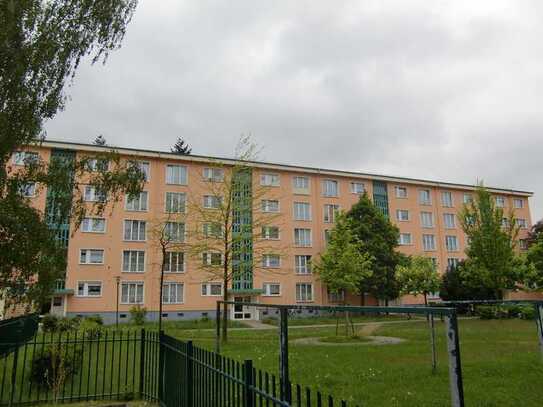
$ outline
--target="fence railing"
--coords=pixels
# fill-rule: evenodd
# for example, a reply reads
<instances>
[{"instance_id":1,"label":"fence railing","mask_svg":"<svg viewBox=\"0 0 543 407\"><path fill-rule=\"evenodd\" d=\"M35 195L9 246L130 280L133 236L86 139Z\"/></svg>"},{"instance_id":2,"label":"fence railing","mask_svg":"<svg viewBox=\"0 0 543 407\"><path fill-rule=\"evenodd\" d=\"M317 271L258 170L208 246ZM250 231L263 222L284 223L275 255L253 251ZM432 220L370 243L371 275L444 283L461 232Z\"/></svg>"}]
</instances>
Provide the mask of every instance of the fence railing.
<instances>
[{"instance_id":1,"label":"fence railing","mask_svg":"<svg viewBox=\"0 0 543 407\"><path fill-rule=\"evenodd\" d=\"M143 399L157 402L166 407L205 407L209 406L248 407L264 406L281 407L295 406L304 407L338 406L346 407L347 403L306 387L289 383L282 385L276 376L255 368L251 360L241 362L195 346L191 341L185 342L155 331L116 331L102 330L36 335L31 341L14 344L12 352L0 359L0 406L94 400L122 400Z\"/></svg>"}]
</instances>

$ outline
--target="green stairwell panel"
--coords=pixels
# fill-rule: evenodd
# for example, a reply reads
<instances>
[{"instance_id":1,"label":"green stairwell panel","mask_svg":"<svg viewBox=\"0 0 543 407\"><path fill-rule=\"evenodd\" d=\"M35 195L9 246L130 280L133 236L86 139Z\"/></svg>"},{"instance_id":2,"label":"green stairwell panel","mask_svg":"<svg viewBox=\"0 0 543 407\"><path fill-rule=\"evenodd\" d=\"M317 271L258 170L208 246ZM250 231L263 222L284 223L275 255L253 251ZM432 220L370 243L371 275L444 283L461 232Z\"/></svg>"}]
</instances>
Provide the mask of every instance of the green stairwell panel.
<instances>
[{"instance_id":1,"label":"green stairwell panel","mask_svg":"<svg viewBox=\"0 0 543 407\"><path fill-rule=\"evenodd\" d=\"M380 181L373 181L373 200L376 207L388 218L389 216L388 198L387 187L387 183Z\"/></svg>"}]
</instances>

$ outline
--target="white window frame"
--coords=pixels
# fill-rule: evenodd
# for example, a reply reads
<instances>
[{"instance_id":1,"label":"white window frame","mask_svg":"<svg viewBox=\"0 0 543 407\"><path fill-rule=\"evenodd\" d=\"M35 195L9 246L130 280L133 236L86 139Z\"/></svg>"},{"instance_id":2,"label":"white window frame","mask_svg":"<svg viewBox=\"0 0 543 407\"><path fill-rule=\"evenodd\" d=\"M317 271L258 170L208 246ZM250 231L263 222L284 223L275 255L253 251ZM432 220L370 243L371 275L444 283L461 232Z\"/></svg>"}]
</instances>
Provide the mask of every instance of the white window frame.
<instances>
[{"instance_id":1,"label":"white window frame","mask_svg":"<svg viewBox=\"0 0 543 407\"><path fill-rule=\"evenodd\" d=\"M522 229L527 229L528 227L528 223L526 219L524 218L517 218L516 221L517 225Z\"/></svg>"},{"instance_id":2,"label":"white window frame","mask_svg":"<svg viewBox=\"0 0 543 407\"><path fill-rule=\"evenodd\" d=\"M314 287L313 283L309 282L297 282L295 288L295 292L296 302L299 303L305 303L314 302ZM305 294L306 298L308 293L307 291L307 287L308 285L310 289L309 294L310 298L303 299L303 295L298 296L300 295L298 294ZM306 293L302 293L299 289L299 287L301 287L303 286L305 287L304 291Z\"/></svg>"},{"instance_id":3,"label":"white window frame","mask_svg":"<svg viewBox=\"0 0 543 407\"><path fill-rule=\"evenodd\" d=\"M166 237L171 232L170 228L177 228L176 233L174 237L170 236L170 242L177 243L185 243L186 241L186 236L187 232L186 227L186 222L181 222L171 221L166 223L164 226L164 233ZM182 229L182 233L180 233L180 229Z\"/></svg>"},{"instance_id":4,"label":"white window frame","mask_svg":"<svg viewBox=\"0 0 543 407\"><path fill-rule=\"evenodd\" d=\"M310 179L308 176L296 175L297 176L293 176L292 181L293 189L295 193L299 193L308 194L310 190ZM296 179L301 179L305 180L305 184L308 186L297 186Z\"/></svg>"},{"instance_id":5,"label":"white window frame","mask_svg":"<svg viewBox=\"0 0 543 407\"><path fill-rule=\"evenodd\" d=\"M329 197L339 197L340 195L340 184L338 180L332 179L323 179L322 182L322 196ZM334 194L330 194L327 187L328 183L335 183L336 187L336 193Z\"/></svg>"},{"instance_id":6,"label":"white window frame","mask_svg":"<svg viewBox=\"0 0 543 407\"><path fill-rule=\"evenodd\" d=\"M400 233L398 241L398 244L401 246L408 246L413 244L412 236L411 233ZM408 236L408 242L405 242L403 238L404 237L405 237Z\"/></svg>"},{"instance_id":7,"label":"white window frame","mask_svg":"<svg viewBox=\"0 0 543 407\"><path fill-rule=\"evenodd\" d=\"M165 204L164 209L165 213L186 213L187 209L187 200L185 192L177 192L169 191L165 193ZM183 209L181 210L172 211L173 206L172 202L174 201L173 197L177 198L176 199L177 205L177 209ZM170 208L168 208L168 204L170 204Z\"/></svg>"},{"instance_id":8,"label":"white window frame","mask_svg":"<svg viewBox=\"0 0 543 407\"><path fill-rule=\"evenodd\" d=\"M423 251L427 252L430 251L436 251L437 249L436 243L436 239L434 234L423 234L422 237L422 241ZM427 245L427 243L431 243L429 242L433 243L431 245Z\"/></svg>"},{"instance_id":9,"label":"white window frame","mask_svg":"<svg viewBox=\"0 0 543 407\"><path fill-rule=\"evenodd\" d=\"M406 186L397 186L399 185L395 186L395 194L396 198L401 199L407 199L408 197L408 190ZM403 192L401 193L399 192L404 190L405 194Z\"/></svg>"},{"instance_id":10,"label":"white window frame","mask_svg":"<svg viewBox=\"0 0 543 407\"><path fill-rule=\"evenodd\" d=\"M473 200L473 194L469 193L463 193L463 202L464 204L468 204L472 202Z\"/></svg>"},{"instance_id":11,"label":"white window frame","mask_svg":"<svg viewBox=\"0 0 543 407\"><path fill-rule=\"evenodd\" d=\"M455 229L456 227L456 217L454 213L443 213L443 220L444 228L449 229ZM447 219L452 219L452 223L448 223Z\"/></svg>"},{"instance_id":12,"label":"white window frame","mask_svg":"<svg viewBox=\"0 0 543 407\"><path fill-rule=\"evenodd\" d=\"M449 208L454 206L453 195L451 191L441 191L441 202L443 207L447 207Z\"/></svg>"},{"instance_id":13,"label":"white window frame","mask_svg":"<svg viewBox=\"0 0 543 407\"><path fill-rule=\"evenodd\" d=\"M281 255L272 253L262 254L262 261L261 266L264 268L270 268L274 269L281 268ZM277 263L272 262L272 259L277 261Z\"/></svg>"},{"instance_id":14,"label":"white window frame","mask_svg":"<svg viewBox=\"0 0 543 407\"><path fill-rule=\"evenodd\" d=\"M79 249L79 264L82 265L103 265L105 261L104 262L105 254L105 250L101 248L83 248ZM101 251L102 253L102 261L100 262L91 262L91 251ZM85 250L85 262L80 261L82 260L82 255Z\"/></svg>"},{"instance_id":15,"label":"white window frame","mask_svg":"<svg viewBox=\"0 0 543 407\"><path fill-rule=\"evenodd\" d=\"M140 250L126 249L121 251L121 269L122 273L127 273L138 274L145 273L146 269L146 262L147 258L145 250ZM133 261L132 257L132 253L136 253L136 261L135 259L136 270L130 270ZM125 264L125 253L129 253L129 263ZM139 270L140 261L144 262L143 263L143 270ZM125 271L125 265L128 269ZM141 256L144 258L141 260Z\"/></svg>"},{"instance_id":16,"label":"white window frame","mask_svg":"<svg viewBox=\"0 0 543 407\"><path fill-rule=\"evenodd\" d=\"M506 206L506 200L504 196L501 196L499 195L495 197L495 203L496 207L501 208L505 208Z\"/></svg>"},{"instance_id":17,"label":"white window frame","mask_svg":"<svg viewBox=\"0 0 543 407\"><path fill-rule=\"evenodd\" d=\"M184 304L185 294L185 286L183 282L171 281L167 281L163 283L162 298L162 304ZM177 299L176 297L176 301L171 301L171 286L181 286L181 300L180 302L178 297ZM165 301L165 296L167 290L168 292L168 301ZM175 293L177 298L178 293L176 288Z\"/></svg>"},{"instance_id":18,"label":"white window frame","mask_svg":"<svg viewBox=\"0 0 543 407\"><path fill-rule=\"evenodd\" d=\"M148 203L149 199L149 196L148 191L141 191L137 198L132 200L129 199L129 195L126 195L125 200L125 209L126 211L135 212L147 212L149 209ZM137 208L135 208L134 202L137 202ZM140 209L142 208L142 201L144 204L144 209ZM142 200L142 196L145 196L145 200Z\"/></svg>"},{"instance_id":19,"label":"white window frame","mask_svg":"<svg viewBox=\"0 0 543 407\"><path fill-rule=\"evenodd\" d=\"M202 225L202 233L204 237L209 238L220 238L224 235L224 230L222 224L218 222L204 222Z\"/></svg>"},{"instance_id":20,"label":"white window frame","mask_svg":"<svg viewBox=\"0 0 543 407\"><path fill-rule=\"evenodd\" d=\"M204 297L219 297L223 295L223 284L219 282L205 282L201 284L200 294ZM220 293L218 294L212 294L211 291L211 287L214 286L220 286ZM205 288L205 294L204 291L204 286Z\"/></svg>"},{"instance_id":21,"label":"white window frame","mask_svg":"<svg viewBox=\"0 0 543 407\"><path fill-rule=\"evenodd\" d=\"M105 234L107 229L107 221L105 218L97 217L85 217L82 222L81 225L81 232L84 233L92 233ZM90 230L85 230L85 221L89 219L89 225L93 226L92 225L95 219L104 221L103 222L104 226L103 230L98 230L98 231L91 228Z\"/></svg>"},{"instance_id":22,"label":"white window frame","mask_svg":"<svg viewBox=\"0 0 543 407\"><path fill-rule=\"evenodd\" d=\"M528 240L526 239L519 239L519 249L522 250L528 250L529 246L528 244Z\"/></svg>"},{"instance_id":23,"label":"white window frame","mask_svg":"<svg viewBox=\"0 0 543 407\"><path fill-rule=\"evenodd\" d=\"M261 186L272 187L279 187L280 185L280 174L278 173L266 172L260 174L260 184Z\"/></svg>"},{"instance_id":24,"label":"white window frame","mask_svg":"<svg viewBox=\"0 0 543 407\"><path fill-rule=\"evenodd\" d=\"M323 222L326 223L334 223L336 218L335 213L340 211L340 206L336 204L324 204L323 211L324 212L323 217Z\"/></svg>"},{"instance_id":25,"label":"white window frame","mask_svg":"<svg viewBox=\"0 0 543 407\"><path fill-rule=\"evenodd\" d=\"M267 240L280 240L280 230L278 226L262 226L262 239ZM271 237L270 229L276 229L277 231L277 237Z\"/></svg>"},{"instance_id":26,"label":"white window frame","mask_svg":"<svg viewBox=\"0 0 543 407\"><path fill-rule=\"evenodd\" d=\"M265 297L280 297L282 293L281 290L281 284L278 282L264 282L262 287L263 291L262 296ZM271 286L278 286L279 290L279 294L275 294L271 293Z\"/></svg>"},{"instance_id":27,"label":"white window frame","mask_svg":"<svg viewBox=\"0 0 543 407\"><path fill-rule=\"evenodd\" d=\"M311 263L312 259L312 255L296 255L294 256L295 268L295 273L299 275L311 275L312 273L312 267ZM298 261L302 259L304 259L304 261Z\"/></svg>"},{"instance_id":28,"label":"white window frame","mask_svg":"<svg viewBox=\"0 0 543 407\"><path fill-rule=\"evenodd\" d=\"M21 195L22 196L26 198L32 198L36 197L37 183L35 182L29 182L19 186L19 191Z\"/></svg>"},{"instance_id":29,"label":"white window frame","mask_svg":"<svg viewBox=\"0 0 543 407\"><path fill-rule=\"evenodd\" d=\"M130 242L145 242L147 237L147 223L145 220L133 219L124 219L122 224L123 228L122 232L123 236L123 241ZM134 222L138 222L138 226L137 237L136 239L132 239L133 234ZM126 233L126 223L130 221L130 234L129 238L127 238ZM144 225L144 238L140 240L140 233L141 223L145 224Z\"/></svg>"},{"instance_id":30,"label":"white window frame","mask_svg":"<svg viewBox=\"0 0 543 407\"><path fill-rule=\"evenodd\" d=\"M120 282L119 286L120 294L119 292L120 300L120 304L132 304L136 305L140 304L140 305L145 303L145 285L144 281L136 281L126 280ZM124 284L128 286L127 301L123 301L123 288ZM131 284L135 286L134 301L130 301L130 288ZM137 301L137 293L139 285L141 285L141 301Z\"/></svg>"},{"instance_id":31,"label":"white window frame","mask_svg":"<svg viewBox=\"0 0 543 407\"><path fill-rule=\"evenodd\" d=\"M212 209L216 210L221 208L222 202L222 197L217 195L203 195L202 202L202 204L203 208L208 209ZM212 204L216 203L218 204L215 206ZM213 205L209 205L210 203Z\"/></svg>"},{"instance_id":32,"label":"white window frame","mask_svg":"<svg viewBox=\"0 0 543 407\"><path fill-rule=\"evenodd\" d=\"M225 173L223 168L217 167L205 167L202 171L202 176L205 181L212 182L223 182ZM221 176L216 176L215 172L219 172Z\"/></svg>"},{"instance_id":33,"label":"white window frame","mask_svg":"<svg viewBox=\"0 0 543 407\"><path fill-rule=\"evenodd\" d=\"M135 161L135 165L143 172L144 176L144 181L147 182L150 180L150 168L151 170L150 162L148 161Z\"/></svg>"},{"instance_id":34,"label":"white window frame","mask_svg":"<svg viewBox=\"0 0 543 407\"><path fill-rule=\"evenodd\" d=\"M455 235L446 235L445 238L445 247L447 252L455 252L459 251L459 246L458 237ZM453 242L454 240L455 244L455 247L453 248L449 247L449 242Z\"/></svg>"},{"instance_id":35,"label":"white window frame","mask_svg":"<svg viewBox=\"0 0 543 407\"><path fill-rule=\"evenodd\" d=\"M513 198L513 204L515 209L520 209L524 208L524 199L520 198ZM520 202L520 206L519 204Z\"/></svg>"},{"instance_id":36,"label":"white window frame","mask_svg":"<svg viewBox=\"0 0 543 407\"><path fill-rule=\"evenodd\" d=\"M20 166L24 166L27 159L27 156L33 156L37 161L39 158L39 153L31 151L17 151L13 153L12 158L12 163L15 165Z\"/></svg>"},{"instance_id":37,"label":"white window frame","mask_svg":"<svg viewBox=\"0 0 543 407\"><path fill-rule=\"evenodd\" d=\"M420 188L418 191L418 196L419 204L422 205L428 206L432 205L432 202L431 189L427 188ZM426 192L428 193L428 200L422 199L421 193Z\"/></svg>"},{"instance_id":38,"label":"white window frame","mask_svg":"<svg viewBox=\"0 0 543 407\"><path fill-rule=\"evenodd\" d=\"M223 265L224 261L224 257L223 253L217 252L204 252L206 253L202 253L202 263L204 266L213 267L220 267ZM212 255L218 255L216 254L220 255L220 264L212 264Z\"/></svg>"},{"instance_id":39,"label":"white window frame","mask_svg":"<svg viewBox=\"0 0 543 407\"><path fill-rule=\"evenodd\" d=\"M434 214L433 212L422 211L421 213L420 211L420 217L421 227L424 228L433 228L435 227L435 223ZM424 215L428 215L426 214L430 214L431 225L430 223L429 225L424 223Z\"/></svg>"},{"instance_id":40,"label":"white window frame","mask_svg":"<svg viewBox=\"0 0 543 407\"><path fill-rule=\"evenodd\" d=\"M312 229L308 228L294 228L294 245L297 247L312 247ZM309 231L309 244L301 244L301 243L296 241L296 232L299 231L304 231L304 235L306 231Z\"/></svg>"},{"instance_id":41,"label":"white window frame","mask_svg":"<svg viewBox=\"0 0 543 407\"><path fill-rule=\"evenodd\" d=\"M86 185L84 186L83 197L83 201L86 202L106 202L107 200L107 196L108 195L104 194L102 196L98 193L96 187L92 185Z\"/></svg>"},{"instance_id":42,"label":"white window frame","mask_svg":"<svg viewBox=\"0 0 543 407\"><path fill-rule=\"evenodd\" d=\"M294 220L299 221L312 221L312 214L311 203L307 202L293 202L293 216ZM298 208L303 208L302 210L298 210ZM304 216L299 216L299 215L303 215ZM307 217L304 215L308 215Z\"/></svg>"},{"instance_id":43,"label":"white window frame","mask_svg":"<svg viewBox=\"0 0 543 407\"><path fill-rule=\"evenodd\" d=\"M334 293L330 292L327 288L327 298L329 303L341 303L345 301L345 291L344 289L340 289L337 293Z\"/></svg>"},{"instance_id":44,"label":"white window frame","mask_svg":"<svg viewBox=\"0 0 543 407\"><path fill-rule=\"evenodd\" d=\"M98 298L102 297L103 293L103 282L100 280L78 280L76 283L76 288L75 293L76 291L76 297L85 298ZM99 285L100 287L100 294L98 295L90 295L88 294L89 290L88 289L90 285ZM79 294L79 285L84 283L83 294Z\"/></svg>"},{"instance_id":45,"label":"white window frame","mask_svg":"<svg viewBox=\"0 0 543 407\"><path fill-rule=\"evenodd\" d=\"M165 268L165 273L172 274L180 274L186 272L186 259L185 252L179 251L172 251L166 251ZM174 254L176 254L177 261L173 264L172 259ZM175 265L176 270L172 272L172 265ZM183 262L179 262L180 254L182 257ZM181 270L179 270L179 266L181 266Z\"/></svg>"},{"instance_id":46,"label":"white window frame","mask_svg":"<svg viewBox=\"0 0 543 407\"><path fill-rule=\"evenodd\" d=\"M365 191L365 185L363 182L355 181L351 181L350 184L350 190L352 194L361 195L363 195ZM358 190L354 187L356 186L362 186L361 191L356 191Z\"/></svg>"},{"instance_id":47,"label":"white window frame","mask_svg":"<svg viewBox=\"0 0 543 407\"><path fill-rule=\"evenodd\" d=\"M261 211L265 213L279 213L280 211L280 202L279 200L267 199L262 199L261 202ZM272 202L277 202L277 210L269 210L269 203Z\"/></svg>"},{"instance_id":48,"label":"white window frame","mask_svg":"<svg viewBox=\"0 0 543 407\"><path fill-rule=\"evenodd\" d=\"M409 210L405 209L397 209L396 212L396 219L401 222L408 222L410 219ZM404 218L403 216L400 215L404 214L408 215Z\"/></svg>"},{"instance_id":49,"label":"white window frame","mask_svg":"<svg viewBox=\"0 0 543 407\"><path fill-rule=\"evenodd\" d=\"M165 169L166 171L165 180L167 185L180 185L184 186L188 185L188 168L186 165L174 164L167 164ZM184 178L182 171L184 168ZM173 172L175 169L175 173Z\"/></svg>"},{"instance_id":50,"label":"white window frame","mask_svg":"<svg viewBox=\"0 0 543 407\"><path fill-rule=\"evenodd\" d=\"M100 169L99 167L99 163L101 164L105 164L102 169L103 170L108 171L109 169L109 160L105 159L91 158L89 158L86 163L86 167L87 171L94 172L98 171Z\"/></svg>"}]
</instances>

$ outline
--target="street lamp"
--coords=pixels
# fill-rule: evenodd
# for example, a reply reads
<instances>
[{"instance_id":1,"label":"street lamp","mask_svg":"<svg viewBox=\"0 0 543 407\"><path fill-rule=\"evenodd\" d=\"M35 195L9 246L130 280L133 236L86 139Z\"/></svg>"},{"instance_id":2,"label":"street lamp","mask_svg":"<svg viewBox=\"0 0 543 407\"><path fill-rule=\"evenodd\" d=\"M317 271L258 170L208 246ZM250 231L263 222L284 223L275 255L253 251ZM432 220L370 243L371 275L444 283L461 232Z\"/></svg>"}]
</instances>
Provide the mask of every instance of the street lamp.
<instances>
[{"instance_id":1,"label":"street lamp","mask_svg":"<svg viewBox=\"0 0 543 407\"><path fill-rule=\"evenodd\" d=\"M115 277L116 281L116 288L117 292L116 297L116 329L118 329L119 311L119 290L120 280L120 276L117 276Z\"/></svg>"}]
</instances>

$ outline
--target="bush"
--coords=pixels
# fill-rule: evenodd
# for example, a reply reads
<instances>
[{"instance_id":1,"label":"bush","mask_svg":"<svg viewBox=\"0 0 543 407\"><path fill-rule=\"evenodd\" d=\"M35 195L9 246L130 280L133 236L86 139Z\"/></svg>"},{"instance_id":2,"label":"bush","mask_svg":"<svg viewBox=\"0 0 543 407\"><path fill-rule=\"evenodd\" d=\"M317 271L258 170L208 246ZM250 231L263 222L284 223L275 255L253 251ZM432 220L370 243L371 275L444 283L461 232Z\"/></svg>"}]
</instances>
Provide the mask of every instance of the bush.
<instances>
[{"instance_id":1,"label":"bush","mask_svg":"<svg viewBox=\"0 0 543 407\"><path fill-rule=\"evenodd\" d=\"M57 390L68 380L72 378L81 368L83 352L81 348L73 345L65 345L56 344L45 347L43 353L39 351L35 353L35 356L32 361L31 374L31 379L33 382L50 389Z\"/></svg>"},{"instance_id":2,"label":"bush","mask_svg":"<svg viewBox=\"0 0 543 407\"><path fill-rule=\"evenodd\" d=\"M494 306L477 306L475 310L477 315L482 319L486 319L487 320L496 318L496 310Z\"/></svg>"},{"instance_id":3,"label":"bush","mask_svg":"<svg viewBox=\"0 0 543 407\"><path fill-rule=\"evenodd\" d=\"M64 317L59 319L58 320L56 328L56 332L66 332L70 330L77 329L81 320L78 318L70 318Z\"/></svg>"},{"instance_id":4,"label":"bush","mask_svg":"<svg viewBox=\"0 0 543 407\"><path fill-rule=\"evenodd\" d=\"M92 321L101 326L103 325L103 319L100 315L96 314L95 315L91 315L86 317L85 320Z\"/></svg>"},{"instance_id":5,"label":"bush","mask_svg":"<svg viewBox=\"0 0 543 407\"><path fill-rule=\"evenodd\" d=\"M143 325L145 322L147 311L146 307L142 307L139 305L135 306L133 306L130 310L131 317L131 321L136 325Z\"/></svg>"},{"instance_id":6,"label":"bush","mask_svg":"<svg viewBox=\"0 0 543 407\"><path fill-rule=\"evenodd\" d=\"M54 332L56 331L59 318L56 316L52 314L46 314L42 319L42 331L46 333Z\"/></svg>"},{"instance_id":7,"label":"bush","mask_svg":"<svg viewBox=\"0 0 543 407\"><path fill-rule=\"evenodd\" d=\"M81 323L79 326L79 329L84 331L86 338L91 339L98 339L102 334L102 325L101 325L94 320L93 319L85 318Z\"/></svg>"},{"instance_id":8,"label":"bush","mask_svg":"<svg viewBox=\"0 0 543 407\"><path fill-rule=\"evenodd\" d=\"M521 306L520 314L519 317L526 320L534 320L536 316L534 307L530 305Z\"/></svg>"}]
</instances>

